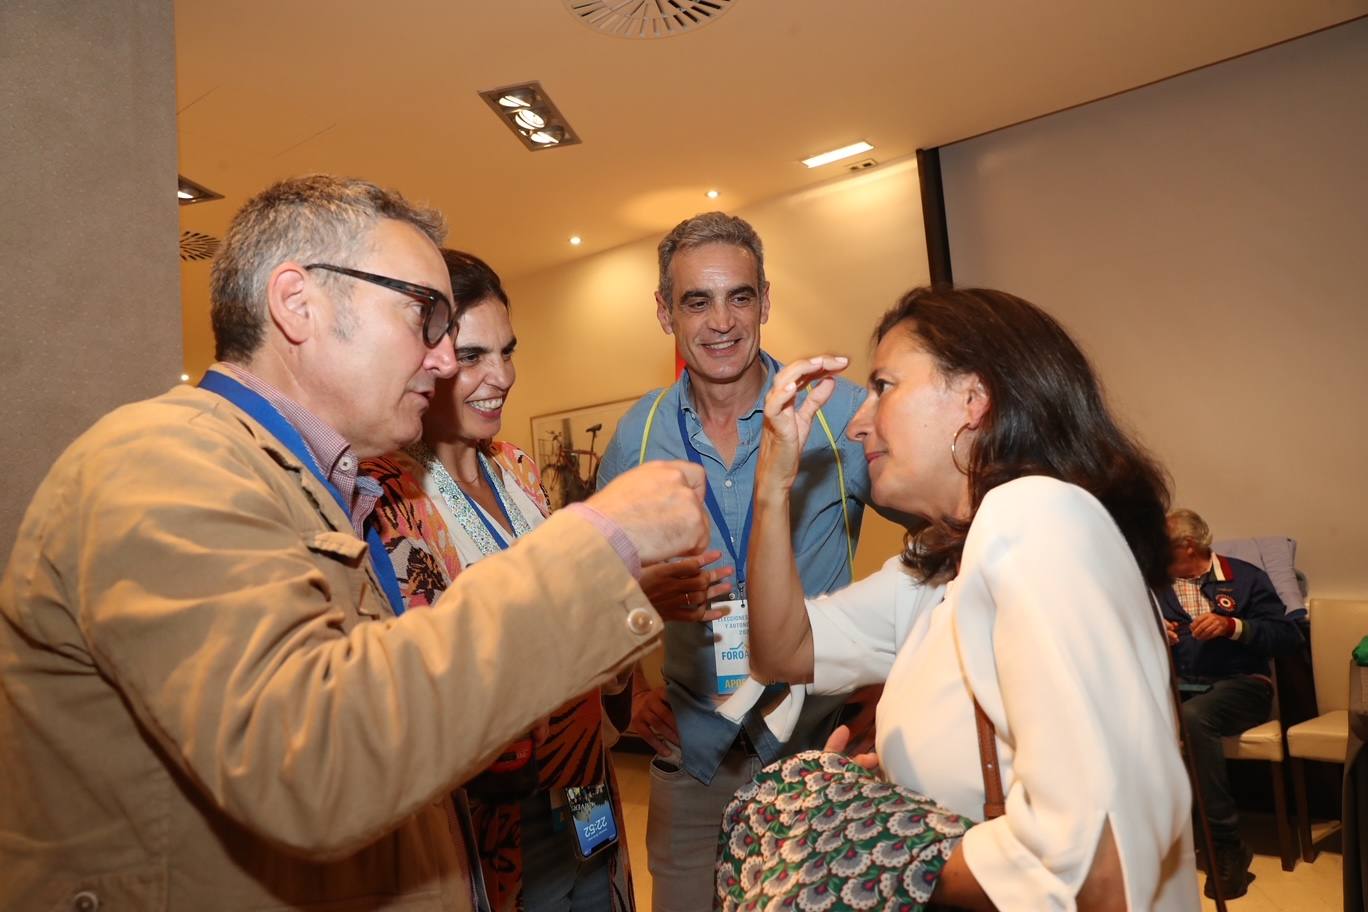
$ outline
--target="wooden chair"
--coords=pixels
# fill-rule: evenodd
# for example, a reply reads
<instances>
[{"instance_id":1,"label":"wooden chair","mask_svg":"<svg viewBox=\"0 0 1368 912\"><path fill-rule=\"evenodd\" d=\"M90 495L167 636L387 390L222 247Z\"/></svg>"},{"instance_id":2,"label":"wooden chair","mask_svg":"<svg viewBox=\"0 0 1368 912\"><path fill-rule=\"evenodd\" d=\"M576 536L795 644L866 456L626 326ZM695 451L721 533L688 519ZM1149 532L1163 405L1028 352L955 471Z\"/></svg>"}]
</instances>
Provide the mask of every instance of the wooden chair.
<instances>
[{"instance_id":1,"label":"wooden chair","mask_svg":"<svg viewBox=\"0 0 1368 912\"><path fill-rule=\"evenodd\" d=\"M1280 857L1283 870L1290 871L1296 866L1297 849L1292 834L1291 817L1288 811L1284 765L1287 749L1285 733L1280 717L1276 671L1273 676L1274 689L1270 719L1238 735L1227 737L1222 744L1227 760L1261 760L1270 764ZM1213 541L1212 551L1255 564L1268 574L1290 617L1304 616L1305 578L1295 569L1296 541L1284 536L1255 537Z\"/></svg>"},{"instance_id":2,"label":"wooden chair","mask_svg":"<svg viewBox=\"0 0 1368 912\"><path fill-rule=\"evenodd\" d=\"M1305 781L1305 760L1344 764L1348 742L1348 697L1350 652L1368 632L1368 600L1311 599L1310 611L1312 663L1318 716L1288 728L1286 734L1298 811L1298 828L1303 860L1313 862L1316 855L1311 832ZM1337 826L1321 834L1322 838L1335 830Z\"/></svg>"},{"instance_id":3,"label":"wooden chair","mask_svg":"<svg viewBox=\"0 0 1368 912\"><path fill-rule=\"evenodd\" d=\"M1297 848L1293 841L1292 830L1287 804L1284 765L1286 750L1285 734L1279 714L1276 672L1273 678L1274 685L1270 720L1236 735L1223 738L1223 751L1227 760L1258 760L1270 763L1280 860L1283 871L1293 871L1297 858Z\"/></svg>"}]
</instances>

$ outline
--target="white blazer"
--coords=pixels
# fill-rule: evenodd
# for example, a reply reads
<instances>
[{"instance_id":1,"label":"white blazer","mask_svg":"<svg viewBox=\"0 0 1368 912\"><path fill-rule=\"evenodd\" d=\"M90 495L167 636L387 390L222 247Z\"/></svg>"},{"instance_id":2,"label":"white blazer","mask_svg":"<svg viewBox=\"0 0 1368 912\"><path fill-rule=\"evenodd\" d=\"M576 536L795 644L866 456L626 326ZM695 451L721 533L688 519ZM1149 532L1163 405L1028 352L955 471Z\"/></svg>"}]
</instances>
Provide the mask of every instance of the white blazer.
<instances>
[{"instance_id":1,"label":"white blazer","mask_svg":"<svg viewBox=\"0 0 1368 912\"><path fill-rule=\"evenodd\" d=\"M979 821L984 797L972 703L974 695L995 725L1006 803L1005 815L970 829L962 842L967 864L998 909L1069 910L1089 869L1105 821L1110 821L1123 866L1129 907L1136 910L1197 910L1199 906L1192 848L1189 781L1178 748L1166 649L1137 564L1117 526L1099 502L1080 487L1034 475L1006 483L987 494L968 534L958 577L942 587L919 584L894 557L877 573L835 594L807 601L817 659L812 693L841 693L870 683L887 682L877 715L877 750L888 777Z\"/></svg>"}]
</instances>

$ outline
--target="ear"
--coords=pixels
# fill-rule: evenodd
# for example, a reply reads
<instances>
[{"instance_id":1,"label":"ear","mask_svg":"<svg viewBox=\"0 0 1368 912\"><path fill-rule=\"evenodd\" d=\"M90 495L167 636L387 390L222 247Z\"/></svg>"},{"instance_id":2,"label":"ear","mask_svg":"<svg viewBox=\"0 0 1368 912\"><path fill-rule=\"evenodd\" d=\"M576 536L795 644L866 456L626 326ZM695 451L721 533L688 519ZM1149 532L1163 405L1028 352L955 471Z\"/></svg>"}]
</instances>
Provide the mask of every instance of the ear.
<instances>
[{"instance_id":1,"label":"ear","mask_svg":"<svg viewBox=\"0 0 1368 912\"><path fill-rule=\"evenodd\" d=\"M297 263L287 262L276 267L269 276L266 289L268 309L273 323L290 344L300 344L309 338L316 330L317 304L313 299L314 288L305 269Z\"/></svg>"},{"instance_id":2,"label":"ear","mask_svg":"<svg viewBox=\"0 0 1368 912\"><path fill-rule=\"evenodd\" d=\"M759 323L763 325L767 322L770 306L770 284L767 280L763 285L760 291L761 305Z\"/></svg>"},{"instance_id":3,"label":"ear","mask_svg":"<svg viewBox=\"0 0 1368 912\"><path fill-rule=\"evenodd\" d=\"M964 398L966 413L965 419L971 429L978 429L992 404L987 390L979 375L972 373L964 376L961 388Z\"/></svg>"},{"instance_id":4,"label":"ear","mask_svg":"<svg viewBox=\"0 0 1368 912\"><path fill-rule=\"evenodd\" d=\"M657 307L657 318L665 335L673 335L674 329L670 305L662 297L659 291L656 291L654 296Z\"/></svg>"}]
</instances>

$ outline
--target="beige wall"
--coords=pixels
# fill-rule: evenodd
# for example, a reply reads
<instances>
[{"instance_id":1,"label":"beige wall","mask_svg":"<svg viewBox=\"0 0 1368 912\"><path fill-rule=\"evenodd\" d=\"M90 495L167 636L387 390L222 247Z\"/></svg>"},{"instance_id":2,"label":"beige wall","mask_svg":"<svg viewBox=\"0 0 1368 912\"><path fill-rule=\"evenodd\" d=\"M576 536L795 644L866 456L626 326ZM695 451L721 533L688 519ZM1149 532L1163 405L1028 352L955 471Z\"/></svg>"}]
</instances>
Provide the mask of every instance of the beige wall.
<instances>
[{"instance_id":1,"label":"beige wall","mask_svg":"<svg viewBox=\"0 0 1368 912\"><path fill-rule=\"evenodd\" d=\"M0 5L0 165L4 214L0 221L0 294L4 331L0 333L0 386L4 391L4 428L0 456L7 475L0 510L0 562L7 559L18 523L32 493L54 458L76 435L113 406L160 392L175 384L181 371L181 326L178 316L174 38L171 0L4 0Z\"/></svg>"},{"instance_id":2,"label":"beige wall","mask_svg":"<svg viewBox=\"0 0 1368 912\"><path fill-rule=\"evenodd\" d=\"M851 378L861 384L868 368L869 338L876 320L908 287L928 281L917 172L913 161L902 161L735 212L753 223L765 243L767 276L771 284L771 317L762 334L764 347L782 361L827 350L852 357ZM564 266L508 282L518 340L518 384L504 415L504 437L531 449L530 417L542 413L640 395L673 380L673 341L658 327L652 295L656 284L655 236ZM857 572L869 572L898 549L902 531L870 513L857 559ZM699 211L724 203L699 198Z\"/></svg>"},{"instance_id":3,"label":"beige wall","mask_svg":"<svg viewBox=\"0 0 1368 912\"><path fill-rule=\"evenodd\" d=\"M1362 20L1098 103L948 147L941 154L956 283L1000 286L1046 306L1075 333L1098 365L1113 402L1173 473L1177 502L1201 511L1220 537L1277 533L1294 537L1315 596L1368 595L1368 500L1363 479L1368 456L1368 134L1368 20Z\"/></svg>"}]
</instances>

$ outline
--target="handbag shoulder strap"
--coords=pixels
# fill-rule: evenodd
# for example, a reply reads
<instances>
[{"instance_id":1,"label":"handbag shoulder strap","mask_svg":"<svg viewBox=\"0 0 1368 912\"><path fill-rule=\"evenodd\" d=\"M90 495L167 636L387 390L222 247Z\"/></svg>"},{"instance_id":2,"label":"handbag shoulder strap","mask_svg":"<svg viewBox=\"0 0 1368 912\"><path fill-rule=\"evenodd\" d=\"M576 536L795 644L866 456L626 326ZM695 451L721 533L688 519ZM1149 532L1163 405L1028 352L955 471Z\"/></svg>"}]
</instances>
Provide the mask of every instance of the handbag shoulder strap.
<instances>
[{"instance_id":1,"label":"handbag shoulder strap","mask_svg":"<svg viewBox=\"0 0 1368 912\"><path fill-rule=\"evenodd\" d=\"M1005 808L1005 801L996 744L995 728L975 697L974 707L979 754L985 795L984 808L984 820L990 820L1003 815Z\"/></svg>"},{"instance_id":2,"label":"handbag shoulder strap","mask_svg":"<svg viewBox=\"0 0 1368 912\"><path fill-rule=\"evenodd\" d=\"M996 746L995 728L975 697L974 708L981 768L985 794L984 819L989 820L1002 815L1005 809L1005 801ZM1177 718L1182 722L1181 702L1178 697L1177 678L1170 660L1170 673L1172 697L1177 711ZM1150 591L1149 596L1152 609L1162 638L1164 634L1163 620L1154 592Z\"/></svg>"}]
</instances>

